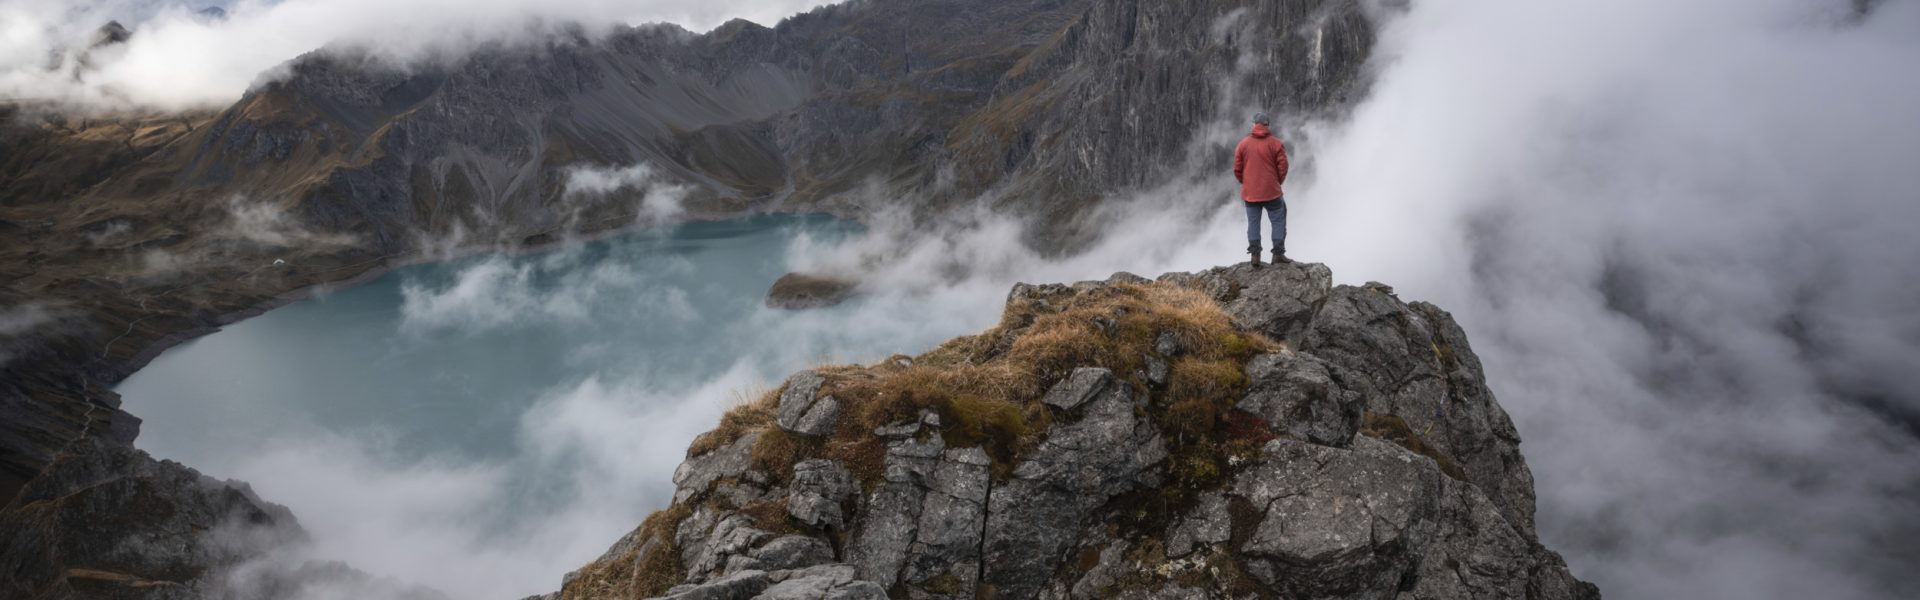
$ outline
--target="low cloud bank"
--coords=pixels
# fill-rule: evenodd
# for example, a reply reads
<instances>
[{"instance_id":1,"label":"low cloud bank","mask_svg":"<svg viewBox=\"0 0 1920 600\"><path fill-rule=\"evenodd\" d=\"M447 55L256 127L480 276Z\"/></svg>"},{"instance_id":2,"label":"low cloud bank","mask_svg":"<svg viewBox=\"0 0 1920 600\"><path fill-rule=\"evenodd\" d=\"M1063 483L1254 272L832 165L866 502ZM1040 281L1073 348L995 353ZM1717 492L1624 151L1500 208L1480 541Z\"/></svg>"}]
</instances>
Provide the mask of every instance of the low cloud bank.
<instances>
[{"instance_id":1,"label":"low cloud bank","mask_svg":"<svg viewBox=\"0 0 1920 600\"><path fill-rule=\"evenodd\" d=\"M0 99L47 101L85 109L145 109L176 110L225 106L264 78L276 77L275 68L299 55L321 49L362 49L398 65L456 58L484 43L524 43L569 27L580 27L592 35L604 34L616 26L668 21L702 32L736 16L767 25L825 2L817 0L719 1L667 0L248 0L12 0L0 6ZM133 33L122 43L98 45L100 28L115 20Z\"/></svg>"},{"instance_id":2,"label":"low cloud bank","mask_svg":"<svg viewBox=\"0 0 1920 600\"><path fill-rule=\"evenodd\" d=\"M1307 259L1326 259L1344 280L1378 279L1455 311L1470 332L1497 391L1518 422L1538 482L1543 538L1611 597L1899 598L1920 542L1920 449L1912 435L1919 410L1920 272L1910 267L1920 245L1910 228L1920 221L1920 81L1904 74L1920 61L1920 5L1888 2L1861 16L1854 2L1773 0L1517 2L1418 2L1385 32L1378 85L1348 123L1317 127L1316 176L1297 188L1295 245Z\"/></svg>"},{"instance_id":3,"label":"low cloud bank","mask_svg":"<svg viewBox=\"0 0 1920 600\"><path fill-rule=\"evenodd\" d=\"M292 502L303 526L312 533L313 544L270 561L342 560L358 569L410 585L422 585L456 598L516 597L558 589L560 575L585 563L671 495L664 487L691 437L715 421L734 393L755 381L755 373L734 367L713 380L689 387L650 378L607 380L593 378L556 388L523 415L518 438L501 441L518 449L510 459L478 460L412 456L389 448L376 437L315 436L293 440L242 461L232 475L252 483L264 497ZM309 597L330 597L330 584L301 590ZM398 595L408 588L396 585L371 597Z\"/></svg>"}]
</instances>

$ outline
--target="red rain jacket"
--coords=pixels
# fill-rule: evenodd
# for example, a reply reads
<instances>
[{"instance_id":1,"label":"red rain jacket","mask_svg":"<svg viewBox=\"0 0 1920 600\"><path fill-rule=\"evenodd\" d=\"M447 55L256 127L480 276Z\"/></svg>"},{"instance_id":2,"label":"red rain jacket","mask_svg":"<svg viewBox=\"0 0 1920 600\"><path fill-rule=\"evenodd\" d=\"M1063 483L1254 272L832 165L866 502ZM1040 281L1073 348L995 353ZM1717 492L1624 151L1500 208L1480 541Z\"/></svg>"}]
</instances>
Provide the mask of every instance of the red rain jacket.
<instances>
[{"instance_id":1,"label":"red rain jacket","mask_svg":"<svg viewBox=\"0 0 1920 600\"><path fill-rule=\"evenodd\" d=\"M1234 155L1234 175L1241 183L1241 197L1246 202L1267 202L1283 197L1282 185L1289 171L1289 163L1283 143L1273 136L1266 124L1255 124L1248 136L1239 142Z\"/></svg>"}]
</instances>

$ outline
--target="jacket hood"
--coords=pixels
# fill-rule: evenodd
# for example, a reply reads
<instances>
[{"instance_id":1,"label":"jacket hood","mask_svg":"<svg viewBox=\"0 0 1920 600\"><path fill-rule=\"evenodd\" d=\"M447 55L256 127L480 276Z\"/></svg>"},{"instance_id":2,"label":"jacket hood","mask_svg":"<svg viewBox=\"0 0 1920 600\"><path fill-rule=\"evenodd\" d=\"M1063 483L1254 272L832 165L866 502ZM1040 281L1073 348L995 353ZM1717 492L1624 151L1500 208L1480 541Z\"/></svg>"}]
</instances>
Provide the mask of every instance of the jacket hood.
<instances>
[{"instance_id":1,"label":"jacket hood","mask_svg":"<svg viewBox=\"0 0 1920 600\"><path fill-rule=\"evenodd\" d=\"M1250 135L1255 138L1266 138L1271 136L1271 132L1267 124L1255 124L1252 128Z\"/></svg>"}]
</instances>

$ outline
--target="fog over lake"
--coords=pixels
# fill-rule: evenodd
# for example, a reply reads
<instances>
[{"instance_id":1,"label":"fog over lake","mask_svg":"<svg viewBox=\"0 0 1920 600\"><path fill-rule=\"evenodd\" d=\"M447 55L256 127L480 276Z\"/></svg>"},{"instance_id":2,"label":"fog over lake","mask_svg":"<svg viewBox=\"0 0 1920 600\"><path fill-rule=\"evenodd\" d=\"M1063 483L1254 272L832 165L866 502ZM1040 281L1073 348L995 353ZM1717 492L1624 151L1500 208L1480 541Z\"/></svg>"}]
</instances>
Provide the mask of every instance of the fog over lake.
<instances>
[{"instance_id":1,"label":"fog over lake","mask_svg":"<svg viewBox=\"0 0 1920 600\"><path fill-rule=\"evenodd\" d=\"M789 372L820 362L873 361L895 352L916 352L998 317L995 302L929 320L905 302L898 311L862 299L822 311L790 312L764 308L764 291L787 270L791 252L832 247L860 230L857 225L824 217L759 216L732 221L687 224L514 256L484 255L398 269L369 283L289 305L168 351L119 387L128 408L146 420L136 446L219 477L245 479L268 500L288 505L314 537L317 558L347 560L370 572L430 585L457 597L510 597L558 588L560 575L592 558L671 496L670 475L693 436L709 428L730 404L778 385Z\"/></svg>"}]
</instances>

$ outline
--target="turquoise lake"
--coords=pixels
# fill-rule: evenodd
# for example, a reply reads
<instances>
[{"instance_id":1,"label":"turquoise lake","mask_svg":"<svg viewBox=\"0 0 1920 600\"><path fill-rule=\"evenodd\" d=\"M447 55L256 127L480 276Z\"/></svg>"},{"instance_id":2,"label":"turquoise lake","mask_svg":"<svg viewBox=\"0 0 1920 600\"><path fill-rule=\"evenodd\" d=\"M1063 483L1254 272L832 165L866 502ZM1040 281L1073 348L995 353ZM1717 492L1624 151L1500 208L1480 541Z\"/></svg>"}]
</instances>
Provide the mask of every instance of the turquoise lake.
<instances>
[{"instance_id":1,"label":"turquoise lake","mask_svg":"<svg viewBox=\"0 0 1920 600\"><path fill-rule=\"evenodd\" d=\"M475 256L396 269L371 282L290 304L168 351L119 386L127 409L145 420L136 446L219 477L247 480L267 500L288 505L314 537L310 559L343 560L372 573L435 587L453 597L516 597L558 589L561 575L591 559L671 496L671 475L689 441L735 402L778 386L787 374L812 364L877 360L895 352L916 353L957 334L978 330L998 318L998 303L976 302L931 314L913 299L860 299L825 310L790 312L764 308L764 293L797 252L821 251L859 235L858 225L821 216L759 216L631 233L535 253Z\"/></svg>"}]
</instances>

